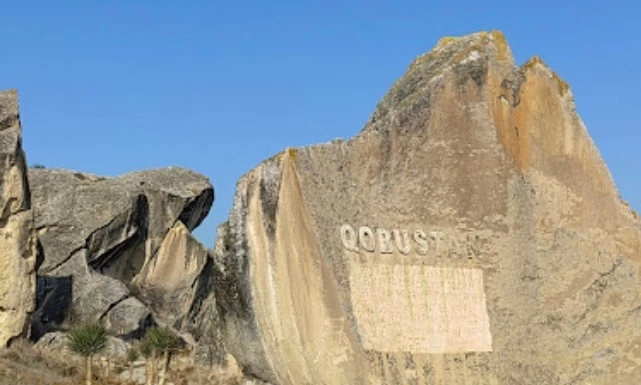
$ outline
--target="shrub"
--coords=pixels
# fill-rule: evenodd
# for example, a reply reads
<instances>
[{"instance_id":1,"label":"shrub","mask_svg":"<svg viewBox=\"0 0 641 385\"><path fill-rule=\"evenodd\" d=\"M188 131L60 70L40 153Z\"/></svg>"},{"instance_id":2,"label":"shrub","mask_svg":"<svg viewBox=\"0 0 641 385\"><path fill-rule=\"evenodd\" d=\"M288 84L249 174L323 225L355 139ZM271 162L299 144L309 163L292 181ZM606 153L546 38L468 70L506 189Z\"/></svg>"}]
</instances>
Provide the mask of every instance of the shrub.
<instances>
[{"instance_id":1,"label":"shrub","mask_svg":"<svg viewBox=\"0 0 641 385\"><path fill-rule=\"evenodd\" d=\"M156 369L156 362L158 353L162 353L161 369L159 375L160 378L158 384L160 385L164 385L166 381L170 357L170 351L176 349L179 344L179 340L169 329L156 327L149 330L142 341L141 348L141 352L147 357L147 384L152 385Z\"/></svg>"},{"instance_id":2,"label":"shrub","mask_svg":"<svg viewBox=\"0 0 641 385\"><path fill-rule=\"evenodd\" d=\"M95 354L104 350L107 342L107 337L105 328L98 324L88 324L73 329L69 332L68 339L68 347L74 352L86 358L86 381L87 385L91 385L92 381L92 359Z\"/></svg>"}]
</instances>

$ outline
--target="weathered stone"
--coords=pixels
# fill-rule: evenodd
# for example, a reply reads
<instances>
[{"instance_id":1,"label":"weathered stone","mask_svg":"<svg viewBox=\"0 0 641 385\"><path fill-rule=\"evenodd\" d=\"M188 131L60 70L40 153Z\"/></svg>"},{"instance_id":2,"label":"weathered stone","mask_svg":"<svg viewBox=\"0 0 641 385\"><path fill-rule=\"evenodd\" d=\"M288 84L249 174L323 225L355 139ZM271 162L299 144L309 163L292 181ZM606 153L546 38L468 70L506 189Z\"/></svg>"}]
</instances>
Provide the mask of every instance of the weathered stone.
<instances>
[{"instance_id":1,"label":"weathered stone","mask_svg":"<svg viewBox=\"0 0 641 385\"><path fill-rule=\"evenodd\" d=\"M207 214L213 201L213 189L207 177L179 167L130 173L116 178L107 178L65 170L31 169L29 175L31 181L36 222L43 260L38 270L42 283L52 283L52 290L42 289L34 325L42 334L61 325L71 325L100 320L113 332L126 336L137 336L143 327L152 323L147 305L134 298L128 286L142 270L148 271L160 259L164 264L171 263L171 256L184 261L186 256L157 254L165 236L175 237L170 230L178 226L186 233L198 225ZM193 271L174 264L175 277L184 276L185 282L194 283ZM64 298L60 284L71 280L71 298ZM47 306L47 301L57 304L66 302L70 308L61 311L60 307ZM181 302L180 306L189 307L189 303ZM55 325L46 324L55 319ZM180 250L193 252L193 248ZM183 296L180 301L191 299ZM55 314L45 309L54 309Z\"/></svg>"},{"instance_id":2,"label":"weathered stone","mask_svg":"<svg viewBox=\"0 0 641 385\"><path fill-rule=\"evenodd\" d=\"M47 349L53 351L60 351L68 349L68 343L67 334L63 332L52 332L45 334L36 342L35 347L39 349Z\"/></svg>"},{"instance_id":3,"label":"weathered stone","mask_svg":"<svg viewBox=\"0 0 641 385\"><path fill-rule=\"evenodd\" d=\"M33 214L29 197L29 186L26 175L25 155L21 147L21 128L19 114L17 93L13 91L0 92L0 206L1 210L0 215L0 347L5 347L12 338L28 334L28 318L35 305L35 279L36 243L33 228Z\"/></svg>"},{"instance_id":4,"label":"weathered stone","mask_svg":"<svg viewBox=\"0 0 641 385\"><path fill-rule=\"evenodd\" d=\"M223 242L229 226L225 223L218 227L217 232L219 236L211 257L203 269L199 284L201 294L196 296L201 299L195 302L183 326L183 330L191 335L196 341L193 357L197 363L211 367L221 368L225 370L236 365L236 360L230 363L228 350L225 348L223 330L219 309L217 295L224 292L215 288L227 284L220 279L225 277L223 265L215 266L216 262L224 261L224 254L228 252ZM229 298L230 302L235 299Z\"/></svg>"},{"instance_id":5,"label":"weathered stone","mask_svg":"<svg viewBox=\"0 0 641 385\"><path fill-rule=\"evenodd\" d=\"M142 269L134 281L140 297L148 304L158 318L176 330L180 330L195 301L199 300L198 296L203 295L200 291L201 279L208 279L201 275L209 257L206 248L196 240L182 222L178 221L166 235L156 254Z\"/></svg>"},{"instance_id":6,"label":"weathered stone","mask_svg":"<svg viewBox=\"0 0 641 385\"><path fill-rule=\"evenodd\" d=\"M32 194L39 239L46 254L38 273L45 274L64 263L78 248L86 248L88 252L88 262L96 269L108 275L127 281L135 275L146 261L154 255L167 232L179 219L191 230L199 224L208 213L213 201L213 189L206 177L178 167L129 173L117 178L107 178L65 170L47 169L29 169L29 176L32 186Z\"/></svg>"},{"instance_id":7,"label":"weathered stone","mask_svg":"<svg viewBox=\"0 0 641 385\"><path fill-rule=\"evenodd\" d=\"M146 250L147 261L155 255L169 230L180 220L189 231L193 231L207 216L214 200L214 191L210 182L205 176L183 168L170 167L168 168L139 171L126 174L117 178L131 186L138 186L144 193L148 208L148 216L145 228Z\"/></svg>"},{"instance_id":8,"label":"weathered stone","mask_svg":"<svg viewBox=\"0 0 641 385\"><path fill-rule=\"evenodd\" d=\"M128 297L123 300L113 305L103 318L103 322L107 330L113 331L117 335L129 338L141 339L143 336L142 332L153 324L153 322L150 310L139 299L132 297Z\"/></svg>"},{"instance_id":9,"label":"weathered stone","mask_svg":"<svg viewBox=\"0 0 641 385\"><path fill-rule=\"evenodd\" d=\"M216 251L217 294L226 345L247 374L275 384L552 384L632 384L641 380L641 299L639 265L641 258L641 226L637 216L620 199L610 175L575 110L572 94L567 84L536 58L517 68L502 33L492 32L442 40L433 50L417 59L379 104L365 128L353 139L286 151L266 161L239 180L227 231L219 232L221 252Z\"/></svg>"},{"instance_id":10,"label":"weathered stone","mask_svg":"<svg viewBox=\"0 0 641 385\"><path fill-rule=\"evenodd\" d=\"M44 335L36 342L35 347L37 349L44 349L56 352L69 352L69 341L68 334L63 332L52 332ZM131 345L121 339L109 336L107 338L107 343L104 350L97 355L100 356L107 356L118 359L126 360L127 353L131 346Z\"/></svg>"},{"instance_id":11,"label":"weathered stone","mask_svg":"<svg viewBox=\"0 0 641 385\"><path fill-rule=\"evenodd\" d=\"M130 292L125 284L115 279L96 272L86 264L87 254L86 249L79 249L66 263L49 273L53 277L70 277L72 284L72 297L70 304L68 321L74 325L80 325L101 320L117 304L125 300L131 296Z\"/></svg>"}]
</instances>

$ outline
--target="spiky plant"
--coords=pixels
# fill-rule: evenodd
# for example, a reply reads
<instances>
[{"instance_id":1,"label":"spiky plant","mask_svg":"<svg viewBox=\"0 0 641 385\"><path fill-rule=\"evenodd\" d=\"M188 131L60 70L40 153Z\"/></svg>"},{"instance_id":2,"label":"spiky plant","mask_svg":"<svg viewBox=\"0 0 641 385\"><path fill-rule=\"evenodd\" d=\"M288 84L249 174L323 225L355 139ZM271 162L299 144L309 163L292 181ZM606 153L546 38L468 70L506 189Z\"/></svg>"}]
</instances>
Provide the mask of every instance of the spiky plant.
<instances>
[{"instance_id":1,"label":"spiky plant","mask_svg":"<svg viewBox=\"0 0 641 385\"><path fill-rule=\"evenodd\" d=\"M142 342L142 346L146 350L151 350L151 377L153 378L155 370L155 363L158 353L162 353L162 357L160 374L159 385L164 385L166 381L168 366L169 368L170 351L177 347L179 339L168 329L155 327L149 330ZM148 376L147 381L148 385L150 385L154 382Z\"/></svg>"},{"instance_id":2,"label":"spiky plant","mask_svg":"<svg viewBox=\"0 0 641 385\"><path fill-rule=\"evenodd\" d=\"M139 356L139 352L135 348L131 348L127 351L127 355L126 357L129 367L129 381L133 380L133 365L136 360L138 360Z\"/></svg>"},{"instance_id":3,"label":"spiky plant","mask_svg":"<svg viewBox=\"0 0 641 385\"><path fill-rule=\"evenodd\" d=\"M71 330L68 335L68 345L71 350L72 351L86 358L86 385L92 385L92 364L93 356L105 349L107 341L107 335L104 327L96 323L97 324L89 324L77 327Z\"/></svg>"}]
</instances>

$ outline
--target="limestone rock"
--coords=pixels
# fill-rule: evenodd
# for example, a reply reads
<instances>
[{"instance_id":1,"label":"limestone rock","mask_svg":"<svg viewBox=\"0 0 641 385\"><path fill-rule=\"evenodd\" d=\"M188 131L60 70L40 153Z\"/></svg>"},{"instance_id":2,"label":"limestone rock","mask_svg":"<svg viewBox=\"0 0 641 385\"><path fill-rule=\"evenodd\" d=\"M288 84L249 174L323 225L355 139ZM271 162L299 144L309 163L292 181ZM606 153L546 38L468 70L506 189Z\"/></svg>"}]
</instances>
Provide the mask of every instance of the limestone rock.
<instances>
[{"instance_id":1,"label":"limestone rock","mask_svg":"<svg viewBox=\"0 0 641 385\"><path fill-rule=\"evenodd\" d=\"M135 336L152 321L149 306L136 299L130 289L132 282L140 272L158 264L158 258L166 264L171 256L183 260L181 255L168 256L158 252L166 237L173 237L173 228L178 227L187 233L200 224L207 214L213 201L213 189L207 177L178 167L129 173L116 178L108 178L65 170L45 169L33 169L29 171L38 237L41 245L42 263L37 271L45 288L40 286L37 315L33 324L40 334L61 326L103 320L110 331L127 336ZM193 270L186 270L184 266L175 266L175 276L185 275L187 281L194 282ZM71 281L71 291L64 287Z\"/></svg>"},{"instance_id":2,"label":"limestone rock","mask_svg":"<svg viewBox=\"0 0 641 385\"><path fill-rule=\"evenodd\" d=\"M234 301L238 295L232 290L217 290L230 282L225 282L224 266L216 264L223 262L225 254L229 251L225 248L223 240L228 238L224 235L228 232L228 224L224 223L218 227L217 232L219 236L214 249L208 262L204 267L201 276L200 286L201 298L192 308L183 326L183 330L193 336L196 342L194 349L194 359L199 364L226 370L235 371L236 359L230 360L230 354L225 346L219 302L224 301ZM233 297L218 297L220 296L230 295Z\"/></svg>"},{"instance_id":3,"label":"limestone rock","mask_svg":"<svg viewBox=\"0 0 641 385\"><path fill-rule=\"evenodd\" d=\"M154 255L165 235L178 220L182 221L190 231L199 225L208 213L213 201L213 189L206 177L178 167L129 173L117 178L108 178L65 170L47 169L30 169L29 171L39 239L46 254L43 264L39 268L39 273L47 273L61 265L79 248L86 248L88 252L88 262L95 268L108 275L128 281L137 273L145 262Z\"/></svg>"},{"instance_id":4,"label":"limestone rock","mask_svg":"<svg viewBox=\"0 0 641 385\"><path fill-rule=\"evenodd\" d=\"M52 332L44 335L39 339L35 345L35 349L44 349L56 352L68 352L69 350L68 341L69 343L68 334L63 332ZM98 354L99 357L104 356L108 356L112 358L125 360L129 349L131 348L131 345L120 339L112 336L108 336L106 345L104 351Z\"/></svg>"},{"instance_id":5,"label":"limestone rock","mask_svg":"<svg viewBox=\"0 0 641 385\"><path fill-rule=\"evenodd\" d=\"M0 92L0 206L1 210L0 215L0 347L5 347L10 339L27 333L29 313L34 309L36 246L27 176L25 156L21 146L21 128L19 114L17 93L13 91Z\"/></svg>"},{"instance_id":6,"label":"limestone rock","mask_svg":"<svg viewBox=\"0 0 641 385\"><path fill-rule=\"evenodd\" d=\"M116 332L116 334L128 338L140 339L144 336L142 332L153 325L153 320L151 312L148 307L135 297L127 296L114 304L113 303L103 319L105 328Z\"/></svg>"},{"instance_id":7,"label":"limestone rock","mask_svg":"<svg viewBox=\"0 0 641 385\"><path fill-rule=\"evenodd\" d=\"M43 335L37 342L35 345L36 348L41 349L47 349L53 351L62 351L67 349L67 334L62 332L52 332Z\"/></svg>"},{"instance_id":8,"label":"limestone rock","mask_svg":"<svg viewBox=\"0 0 641 385\"><path fill-rule=\"evenodd\" d=\"M150 305L156 315L170 326L178 330L182 329L182 324L189 313L193 305L202 294L200 289L202 280L208 279L202 274L209 257L207 249L197 241L182 222L178 221L166 235L155 256L142 270L135 279L134 283L144 301Z\"/></svg>"},{"instance_id":9,"label":"limestone rock","mask_svg":"<svg viewBox=\"0 0 641 385\"><path fill-rule=\"evenodd\" d=\"M550 384L629 384L641 381L641 276L641 226L635 213L622 203L609 173L578 115L569 86L537 57L517 68L503 34L492 32L442 40L433 50L417 59L383 99L361 132L353 139L288 150L262 163L239 180L227 231L221 231L215 264L219 275L216 288L226 345L247 374L274 384Z\"/></svg>"}]
</instances>

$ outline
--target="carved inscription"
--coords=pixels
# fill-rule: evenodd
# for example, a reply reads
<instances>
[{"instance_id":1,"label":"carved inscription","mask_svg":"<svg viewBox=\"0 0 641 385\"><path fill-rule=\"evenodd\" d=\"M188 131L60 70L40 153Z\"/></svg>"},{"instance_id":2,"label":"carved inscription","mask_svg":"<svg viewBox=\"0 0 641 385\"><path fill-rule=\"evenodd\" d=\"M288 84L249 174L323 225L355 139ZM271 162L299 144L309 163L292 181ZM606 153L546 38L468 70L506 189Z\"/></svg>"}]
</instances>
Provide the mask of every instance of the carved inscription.
<instances>
[{"instance_id":1,"label":"carved inscription","mask_svg":"<svg viewBox=\"0 0 641 385\"><path fill-rule=\"evenodd\" d=\"M353 262L350 271L350 284L352 303L364 349L386 352L440 353L492 351L492 345L483 279L482 269L446 268L400 264L396 265L368 262Z\"/></svg>"},{"instance_id":2,"label":"carved inscription","mask_svg":"<svg viewBox=\"0 0 641 385\"><path fill-rule=\"evenodd\" d=\"M397 228L392 229L345 224L340 227L340 236L343 247L348 251L361 254L388 255L392 258L364 258L350 259L350 288L352 305L364 349L385 352L442 353L492 351L492 345L483 279L483 270L477 268L443 267L412 264L412 258L417 257L475 258L481 254L483 239L478 232L463 232L445 229Z\"/></svg>"},{"instance_id":3,"label":"carved inscription","mask_svg":"<svg viewBox=\"0 0 641 385\"><path fill-rule=\"evenodd\" d=\"M457 256L474 257L479 255L481 246L481 238L474 232L469 232L464 234L447 232L438 230L426 231L419 229L412 231L405 229L396 229L390 230L383 228L373 228L366 226L354 227L348 224L343 224L340 229L340 238L345 249L355 252L365 252L370 253L377 252L381 254L391 254L396 252L402 255L439 256Z\"/></svg>"}]
</instances>

